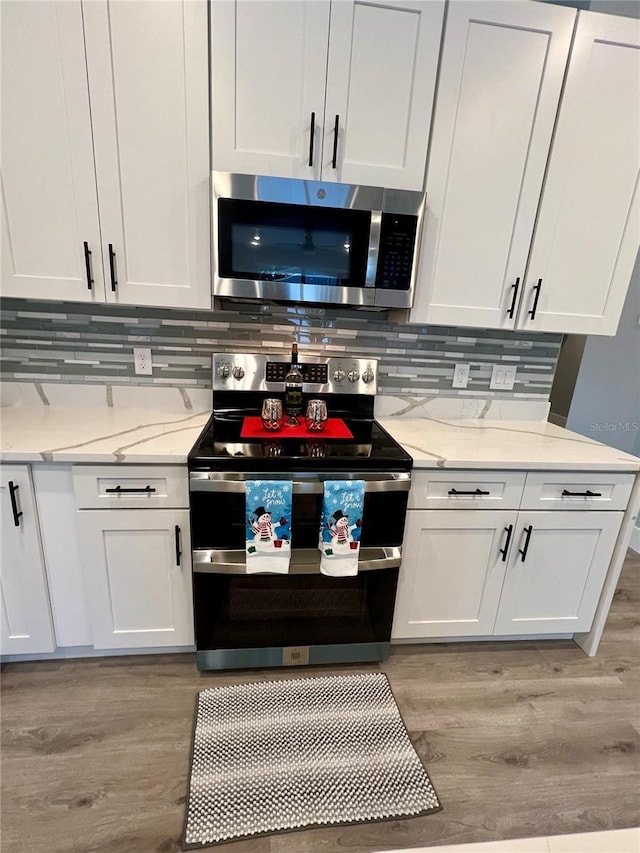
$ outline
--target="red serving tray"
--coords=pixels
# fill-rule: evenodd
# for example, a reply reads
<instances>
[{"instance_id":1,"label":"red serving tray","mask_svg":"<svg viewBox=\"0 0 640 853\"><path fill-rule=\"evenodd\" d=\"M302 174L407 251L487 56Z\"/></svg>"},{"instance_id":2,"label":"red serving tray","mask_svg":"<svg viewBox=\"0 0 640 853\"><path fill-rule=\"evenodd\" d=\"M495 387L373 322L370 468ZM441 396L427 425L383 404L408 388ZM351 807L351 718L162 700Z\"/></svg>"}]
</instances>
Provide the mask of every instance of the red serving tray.
<instances>
[{"instance_id":1,"label":"red serving tray","mask_svg":"<svg viewBox=\"0 0 640 853\"><path fill-rule=\"evenodd\" d=\"M263 427L261 418L257 416L248 416L244 418L240 434L241 438L259 438L263 439L294 438L319 439L323 438L332 439L352 439L353 435L342 418L329 418L326 422L325 430L319 431L312 431L307 429L303 422L298 426L292 427L285 424L278 430L267 430Z\"/></svg>"}]
</instances>

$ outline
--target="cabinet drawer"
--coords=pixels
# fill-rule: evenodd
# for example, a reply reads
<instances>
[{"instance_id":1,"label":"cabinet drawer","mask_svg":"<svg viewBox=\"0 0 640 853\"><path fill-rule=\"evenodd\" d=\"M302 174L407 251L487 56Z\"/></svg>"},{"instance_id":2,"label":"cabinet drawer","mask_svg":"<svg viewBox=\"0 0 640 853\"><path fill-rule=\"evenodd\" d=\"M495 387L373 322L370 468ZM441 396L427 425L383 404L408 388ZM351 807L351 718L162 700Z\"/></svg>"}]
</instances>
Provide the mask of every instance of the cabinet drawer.
<instances>
[{"instance_id":1,"label":"cabinet drawer","mask_svg":"<svg viewBox=\"0 0 640 853\"><path fill-rule=\"evenodd\" d=\"M540 473L527 473L522 502L522 509L570 509L625 510L627 506L635 477L635 474L617 473L606 474L589 472L583 473L568 472Z\"/></svg>"},{"instance_id":2,"label":"cabinet drawer","mask_svg":"<svg viewBox=\"0 0 640 853\"><path fill-rule=\"evenodd\" d=\"M185 508L189 507L188 474L185 466L73 466L73 480L77 509L158 508Z\"/></svg>"},{"instance_id":3,"label":"cabinet drawer","mask_svg":"<svg viewBox=\"0 0 640 853\"><path fill-rule=\"evenodd\" d=\"M408 504L408 509L517 509L520 505L526 474L519 472L478 471L436 472L415 471L412 476L412 484Z\"/></svg>"}]
</instances>

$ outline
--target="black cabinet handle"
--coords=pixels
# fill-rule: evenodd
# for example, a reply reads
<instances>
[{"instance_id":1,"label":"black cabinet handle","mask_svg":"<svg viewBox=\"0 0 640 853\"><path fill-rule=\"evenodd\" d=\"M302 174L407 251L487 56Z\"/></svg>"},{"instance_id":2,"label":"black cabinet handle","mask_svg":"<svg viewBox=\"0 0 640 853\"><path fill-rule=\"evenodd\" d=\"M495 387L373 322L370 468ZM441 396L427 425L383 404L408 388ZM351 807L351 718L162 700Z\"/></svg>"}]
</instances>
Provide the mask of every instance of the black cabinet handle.
<instances>
[{"instance_id":1,"label":"black cabinet handle","mask_svg":"<svg viewBox=\"0 0 640 853\"><path fill-rule=\"evenodd\" d=\"M18 510L16 495L20 487L12 481L8 481L8 485L14 523L16 527L20 527L20 519L23 515L23 512Z\"/></svg>"},{"instance_id":2,"label":"black cabinet handle","mask_svg":"<svg viewBox=\"0 0 640 853\"><path fill-rule=\"evenodd\" d=\"M603 493L594 492L590 490L587 490L583 492L573 492L563 488L562 496L581 497L601 497Z\"/></svg>"},{"instance_id":3,"label":"black cabinet handle","mask_svg":"<svg viewBox=\"0 0 640 853\"><path fill-rule=\"evenodd\" d=\"M490 495L490 491L484 491L478 488L472 491L459 491L453 488L448 491L449 496L486 496Z\"/></svg>"},{"instance_id":4,"label":"black cabinet handle","mask_svg":"<svg viewBox=\"0 0 640 853\"><path fill-rule=\"evenodd\" d=\"M519 549L519 553L521 554L521 562L525 563L533 528L532 524L528 528L524 528L526 536L523 549Z\"/></svg>"},{"instance_id":5,"label":"black cabinet handle","mask_svg":"<svg viewBox=\"0 0 640 853\"><path fill-rule=\"evenodd\" d=\"M92 275L91 266L91 256L92 254L87 241L84 241L84 253L87 284L88 289L92 291L92 286L94 282Z\"/></svg>"},{"instance_id":6,"label":"black cabinet handle","mask_svg":"<svg viewBox=\"0 0 640 853\"><path fill-rule=\"evenodd\" d=\"M532 308L528 312L531 318L534 319L536 314L541 288L542 282L542 278L540 278L537 283L533 288L535 295L533 304Z\"/></svg>"},{"instance_id":7,"label":"black cabinet handle","mask_svg":"<svg viewBox=\"0 0 640 853\"><path fill-rule=\"evenodd\" d=\"M181 565L181 558L182 554L181 549L181 530L179 525L175 525L175 539L176 561L176 565L179 566Z\"/></svg>"},{"instance_id":8,"label":"black cabinet handle","mask_svg":"<svg viewBox=\"0 0 640 853\"><path fill-rule=\"evenodd\" d=\"M118 494L129 493L150 494L156 492L156 489L148 485L142 488L123 488L119 485L112 488L106 488L104 493L114 493Z\"/></svg>"},{"instance_id":9,"label":"black cabinet handle","mask_svg":"<svg viewBox=\"0 0 640 853\"><path fill-rule=\"evenodd\" d=\"M118 284L117 280L115 262L115 258L116 256L113 247L111 243L108 244L109 260L110 269L111 287L112 291L115 292Z\"/></svg>"},{"instance_id":10,"label":"black cabinet handle","mask_svg":"<svg viewBox=\"0 0 640 853\"><path fill-rule=\"evenodd\" d=\"M506 541L503 548L498 551L502 556L502 561L505 562L507 558L507 555L509 548L513 531L513 524L508 525L510 526L503 528L507 534Z\"/></svg>"},{"instance_id":11,"label":"black cabinet handle","mask_svg":"<svg viewBox=\"0 0 640 853\"><path fill-rule=\"evenodd\" d=\"M339 115L335 115L334 134L333 154L332 159L332 168L335 169L337 168L337 150L338 146L339 126Z\"/></svg>"},{"instance_id":12,"label":"black cabinet handle","mask_svg":"<svg viewBox=\"0 0 640 853\"><path fill-rule=\"evenodd\" d=\"M511 287L513 288L513 292L512 301L510 307L507 311L508 318L512 319L514 316L517 300L518 292L520 284L520 277L517 277L515 283Z\"/></svg>"},{"instance_id":13,"label":"black cabinet handle","mask_svg":"<svg viewBox=\"0 0 640 853\"><path fill-rule=\"evenodd\" d=\"M315 133L315 112L312 112L311 115L310 136L309 147L309 163L308 161L309 168L313 166L314 137Z\"/></svg>"}]
</instances>

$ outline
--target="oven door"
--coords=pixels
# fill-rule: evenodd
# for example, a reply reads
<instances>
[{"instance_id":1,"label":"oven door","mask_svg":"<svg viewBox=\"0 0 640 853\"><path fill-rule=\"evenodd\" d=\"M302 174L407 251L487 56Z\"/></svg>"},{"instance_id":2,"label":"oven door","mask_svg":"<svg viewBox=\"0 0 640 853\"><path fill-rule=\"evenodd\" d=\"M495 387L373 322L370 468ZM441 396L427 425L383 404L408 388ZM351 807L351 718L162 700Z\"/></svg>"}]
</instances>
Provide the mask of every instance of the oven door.
<instances>
[{"instance_id":1,"label":"oven door","mask_svg":"<svg viewBox=\"0 0 640 853\"><path fill-rule=\"evenodd\" d=\"M323 491L322 475L296 475L293 485L291 565L288 575L245 574L245 479L253 479L256 475L201 473L191 473L191 500L196 640L199 669L217 669L381 660L388 656L410 478L410 474L366 474L359 568L357 576L336 578L321 575L318 533Z\"/></svg>"}]
</instances>

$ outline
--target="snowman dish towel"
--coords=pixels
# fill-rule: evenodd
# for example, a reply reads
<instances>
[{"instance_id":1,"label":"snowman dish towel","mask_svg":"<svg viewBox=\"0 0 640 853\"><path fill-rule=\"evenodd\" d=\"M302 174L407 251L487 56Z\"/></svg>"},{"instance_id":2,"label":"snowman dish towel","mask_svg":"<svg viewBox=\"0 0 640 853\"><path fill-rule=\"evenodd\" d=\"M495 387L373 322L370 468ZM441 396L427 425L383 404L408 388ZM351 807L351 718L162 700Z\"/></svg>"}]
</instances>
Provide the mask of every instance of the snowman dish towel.
<instances>
[{"instance_id":1,"label":"snowman dish towel","mask_svg":"<svg viewBox=\"0 0 640 853\"><path fill-rule=\"evenodd\" d=\"M291 481L247 480L246 487L246 573L266 572L271 573L288 573L291 553L291 529L292 485Z\"/></svg>"},{"instance_id":2,"label":"snowman dish towel","mask_svg":"<svg viewBox=\"0 0 640 853\"><path fill-rule=\"evenodd\" d=\"M320 569L323 574L335 577L357 575L365 486L363 480L347 480L345 481L325 481L319 547L321 551Z\"/></svg>"}]
</instances>

